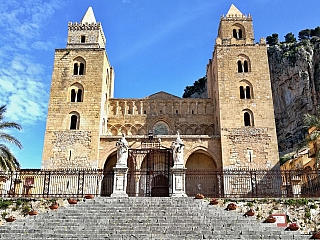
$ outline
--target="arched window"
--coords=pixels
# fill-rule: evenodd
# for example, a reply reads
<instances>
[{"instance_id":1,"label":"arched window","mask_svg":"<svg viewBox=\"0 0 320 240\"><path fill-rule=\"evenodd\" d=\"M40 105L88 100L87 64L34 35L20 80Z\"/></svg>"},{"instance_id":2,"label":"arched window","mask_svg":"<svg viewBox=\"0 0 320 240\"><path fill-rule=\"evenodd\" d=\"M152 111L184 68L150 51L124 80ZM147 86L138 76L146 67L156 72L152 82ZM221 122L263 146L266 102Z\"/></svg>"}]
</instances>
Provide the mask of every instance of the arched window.
<instances>
[{"instance_id":1,"label":"arched window","mask_svg":"<svg viewBox=\"0 0 320 240\"><path fill-rule=\"evenodd\" d=\"M233 37L236 38L237 38L237 30L235 29L233 29Z\"/></svg>"},{"instance_id":2,"label":"arched window","mask_svg":"<svg viewBox=\"0 0 320 240\"><path fill-rule=\"evenodd\" d=\"M82 90L80 89L78 89L77 96L77 102L82 102Z\"/></svg>"},{"instance_id":3,"label":"arched window","mask_svg":"<svg viewBox=\"0 0 320 240\"><path fill-rule=\"evenodd\" d=\"M244 126L254 126L254 119L252 111L248 109L244 109L246 110L243 110L243 114Z\"/></svg>"},{"instance_id":4,"label":"arched window","mask_svg":"<svg viewBox=\"0 0 320 240\"><path fill-rule=\"evenodd\" d=\"M238 31L238 39L242 39L242 30L240 28Z\"/></svg>"},{"instance_id":5,"label":"arched window","mask_svg":"<svg viewBox=\"0 0 320 240\"><path fill-rule=\"evenodd\" d=\"M169 127L165 122L161 121L157 122L153 127L153 134L156 135L168 135L169 131Z\"/></svg>"},{"instance_id":6,"label":"arched window","mask_svg":"<svg viewBox=\"0 0 320 240\"><path fill-rule=\"evenodd\" d=\"M253 98L252 85L250 82L244 79L242 80L241 80L238 86L239 86L240 99L249 99Z\"/></svg>"},{"instance_id":7,"label":"arched window","mask_svg":"<svg viewBox=\"0 0 320 240\"><path fill-rule=\"evenodd\" d=\"M79 57L74 60L73 68L74 66L73 71L73 75L85 75L85 60L83 58Z\"/></svg>"},{"instance_id":8,"label":"arched window","mask_svg":"<svg viewBox=\"0 0 320 240\"><path fill-rule=\"evenodd\" d=\"M71 115L70 122L70 130L74 130L78 129L79 124L78 123L78 116L76 115Z\"/></svg>"},{"instance_id":9,"label":"arched window","mask_svg":"<svg viewBox=\"0 0 320 240\"><path fill-rule=\"evenodd\" d=\"M78 63L74 63L74 71L73 75L78 75L79 68Z\"/></svg>"},{"instance_id":10,"label":"arched window","mask_svg":"<svg viewBox=\"0 0 320 240\"><path fill-rule=\"evenodd\" d=\"M244 60L243 68L244 72L248 72L248 64L247 60Z\"/></svg>"},{"instance_id":11,"label":"arched window","mask_svg":"<svg viewBox=\"0 0 320 240\"><path fill-rule=\"evenodd\" d=\"M84 64L82 63L80 63L79 74L77 75L84 75Z\"/></svg>"},{"instance_id":12,"label":"arched window","mask_svg":"<svg viewBox=\"0 0 320 240\"><path fill-rule=\"evenodd\" d=\"M240 60L237 62L238 66L238 71L239 73L243 72L242 64Z\"/></svg>"},{"instance_id":13,"label":"arched window","mask_svg":"<svg viewBox=\"0 0 320 240\"><path fill-rule=\"evenodd\" d=\"M240 99L244 99L245 98L245 94L243 86L240 86Z\"/></svg>"},{"instance_id":14,"label":"arched window","mask_svg":"<svg viewBox=\"0 0 320 240\"><path fill-rule=\"evenodd\" d=\"M251 122L250 115L248 112L245 112L244 115L244 125L247 126L251 126Z\"/></svg>"},{"instance_id":15,"label":"arched window","mask_svg":"<svg viewBox=\"0 0 320 240\"><path fill-rule=\"evenodd\" d=\"M251 71L250 68L250 61L249 57L243 54L241 54L237 56L237 67L238 73L246 72L250 72Z\"/></svg>"},{"instance_id":16,"label":"arched window","mask_svg":"<svg viewBox=\"0 0 320 240\"><path fill-rule=\"evenodd\" d=\"M240 39L244 39L245 37L245 27L244 29L243 25L237 23L232 26L233 27L232 34L233 37L239 40Z\"/></svg>"},{"instance_id":17,"label":"arched window","mask_svg":"<svg viewBox=\"0 0 320 240\"><path fill-rule=\"evenodd\" d=\"M71 91L71 102L75 102L76 98L76 91L77 90L73 89Z\"/></svg>"},{"instance_id":18,"label":"arched window","mask_svg":"<svg viewBox=\"0 0 320 240\"><path fill-rule=\"evenodd\" d=\"M83 87L80 83L76 83L72 85L69 89L70 93L69 98L70 96L70 101L73 102L82 102L83 100Z\"/></svg>"},{"instance_id":19,"label":"arched window","mask_svg":"<svg viewBox=\"0 0 320 240\"><path fill-rule=\"evenodd\" d=\"M250 87L248 86L246 86L245 97L246 99L250 99L251 97L250 91Z\"/></svg>"}]
</instances>

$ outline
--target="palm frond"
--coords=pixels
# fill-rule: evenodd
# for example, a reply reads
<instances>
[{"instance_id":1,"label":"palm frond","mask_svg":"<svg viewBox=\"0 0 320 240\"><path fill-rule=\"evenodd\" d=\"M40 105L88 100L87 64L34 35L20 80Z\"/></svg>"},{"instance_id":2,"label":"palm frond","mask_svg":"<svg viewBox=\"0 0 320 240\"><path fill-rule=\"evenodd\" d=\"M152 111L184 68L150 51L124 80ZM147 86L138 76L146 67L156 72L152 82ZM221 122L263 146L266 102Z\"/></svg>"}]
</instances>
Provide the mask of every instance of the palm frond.
<instances>
[{"instance_id":1,"label":"palm frond","mask_svg":"<svg viewBox=\"0 0 320 240\"><path fill-rule=\"evenodd\" d=\"M5 129L16 128L14 129L22 130L22 129L21 125L13 122L1 122L0 125L0 130Z\"/></svg>"},{"instance_id":2,"label":"palm frond","mask_svg":"<svg viewBox=\"0 0 320 240\"><path fill-rule=\"evenodd\" d=\"M13 153L12 153L8 147L3 144L0 144L0 167L5 171L9 170L12 171L20 168L20 165Z\"/></svg>"},{"instance_id":3,"label":"palm frond","mask_svg":"<svg viewBox=\"0 0 320 240\"><path fill-rule=\"evenodd\" d=\"M13 144L21 149L22 147L22 143L17 139L11 135L3 132L0 132L0 140L6 142Z\"/></svg>"},{"instance_id":4,"label":"palm frond","mask_svg":"<svg viewBox=\"0 0 320 240\"><path fill-rule=\"evenodd\" d=\"M1 107L0 105L0 121L3 119L4 115L4 114L6 111L6 105L2 105Z\"/></svg>"},{"instance_id":5,"label":"palm frond","mask_svg":"<svg viewBox=\"0 0 320 240\"><path fill-rule=\"evenodd\" d=\"M5 130L13 128L16 129L20 130L22 129L21 125L16 123L12 122L3 121L5 112L7 111L6 105L2 105L1 107L0 105L0 141L9 143L13 144L21 149L22 145L20 141L11 135L5 132ZM20 168L20 165L18 161L14 155L7 146L2 143L0 143L0 169L4 170L5 171L9 170L12 171L18 168Z\"/></svg>"}]
</instances>

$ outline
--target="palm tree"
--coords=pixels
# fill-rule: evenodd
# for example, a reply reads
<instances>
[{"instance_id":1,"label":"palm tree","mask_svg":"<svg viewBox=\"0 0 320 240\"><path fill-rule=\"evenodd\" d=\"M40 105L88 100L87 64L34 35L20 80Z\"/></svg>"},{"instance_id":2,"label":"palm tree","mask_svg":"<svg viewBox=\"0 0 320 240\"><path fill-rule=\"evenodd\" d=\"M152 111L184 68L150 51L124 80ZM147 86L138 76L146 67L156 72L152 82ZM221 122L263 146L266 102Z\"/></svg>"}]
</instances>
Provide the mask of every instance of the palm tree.
<instances>
[{"instance_id":1,"label":"palm tree","mask_svg":"<svg viewBox=\"0 0 320 240\"><path fill-rule=\"evenodd\" d=\"M1 142L10 143L16 146L21 149L22 145L19 140L4 131L8 129L14 128L20 130L23 128L18 124L13 122L8 122L4 121L4 115L6 111L6 105L2 105L4 106L0 106L0 158L0 168L4 171L10 170L11 171L15 170L20 168L20 164L14 155L6 145L2 143Z\"/></svg>"},{"instance_id":2,"label":"palm tree","mask_svg":"<svg viewBox=\"0 0 320 240\"><path fill-rule=\"evenodd\" d=\"M316 151L315 168L318 169L320 161L320 148L317 147L317 142L320 136L320 117L319 119L320 111L320 107L318 107L316 115L306 114L304 115L304 119L305 127L310 131L309 134L306 139L307 143L309 143L314 142L316 147L315 150Z\"/></svg>"}]
</instances>

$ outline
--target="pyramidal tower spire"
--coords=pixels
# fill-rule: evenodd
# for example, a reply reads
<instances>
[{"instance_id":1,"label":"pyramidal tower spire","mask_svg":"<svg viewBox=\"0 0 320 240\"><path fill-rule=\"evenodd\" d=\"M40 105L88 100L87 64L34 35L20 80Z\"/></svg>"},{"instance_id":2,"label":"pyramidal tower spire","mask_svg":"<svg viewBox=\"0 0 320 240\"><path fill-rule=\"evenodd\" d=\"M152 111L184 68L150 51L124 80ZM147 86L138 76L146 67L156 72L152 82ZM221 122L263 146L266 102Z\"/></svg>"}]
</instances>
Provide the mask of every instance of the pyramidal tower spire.
<instances>
[{"instance_id":1,"label":"pyramidal tower spire","mask_svg":"<svg viewBox=\"0 0 320 240\"><path fill-rule=\"evenodd\" d=\"M90 6L87 10L84 16L81 21L82 24L87 23L96 23L96 21L92 7Z\"/></svg>"},{"instance_id":2,"label":"pyramidal tower spire","mask_svg":"<svg viewBox=\"0 0 320 240\"><path fill-rule=\"evenodd\" d=\"M92 7L89 7L80 22L73 23L69 23L68 28L68 38L67 47L70 48L105 48L106 44L106 39L102 27L101 23L96 21L96 19Z\"/></svg>"},{"instance_id":3,"label":"pyramidal tower spire","mask_svg":"<svg viewBox=\"0 0 320 240\"><path fill-rule=\"evenodd\" d=\"M235 16L240 17L244 15L233 5L235 4L232 4L229 9L228 14L227 12L227 17Z\"/></svg>"}]
</instances>

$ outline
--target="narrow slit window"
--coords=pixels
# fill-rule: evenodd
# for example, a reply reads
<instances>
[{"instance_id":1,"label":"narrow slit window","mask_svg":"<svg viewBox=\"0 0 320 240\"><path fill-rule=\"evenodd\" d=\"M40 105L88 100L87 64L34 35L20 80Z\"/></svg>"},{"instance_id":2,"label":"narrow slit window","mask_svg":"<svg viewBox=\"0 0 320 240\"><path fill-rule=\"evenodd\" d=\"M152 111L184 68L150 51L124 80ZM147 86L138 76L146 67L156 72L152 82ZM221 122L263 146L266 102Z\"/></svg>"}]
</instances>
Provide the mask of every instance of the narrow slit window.
<instances>
[{"instance_id":1,"label":"narrow slit window","mask_svg":"<svg viewBox=\"0 0 320 240\"><path fill-rule=\"evenodd\" d=\"M239 29L238 34L238 38L241 39L242 39L242 31L243 30Z\"/></svg>"},{"instance_id":2,"label":"narrow slit window","mask_svg":"<svg viewBox=\"0 0 320 240\"><path fill-rule=\"evenodd\" d=\"M240 99L244 99L245 97L244 89L243 86L240 86Z\"/></svg>"},{"instance_id":3,"label":"narrow slit window","mask_svg":"<svg viewBox=\"0 0 320 240\"><path fill-rule=\"evenodd\" d=\"M239 73L243 72L242 64L240 60L237 62L238 67L238 71Z\"/></svg>"},{"instance_id":4,"label":"narrow slit window","mask_svg":"<svg viewBox=\"0 0 320 240\"><path fill-rule=\"evenodd\" d=\"M246 86L246 97L247 99L251 99L250 87L248 86Z\"/></svg>"},{"instance_id":5,"label":"narrow slit window","mask_svg":"<svg viewBox=\"0 0 320 240\"><path fill-rule=\"evenodd\" d=\"M85 43L86 42L86 38L83 34L81 37L81 43Z\"/></svg>"},{"instance_id":6,"label":"narrow slit window","mask_svg":"<svg viewBox=\"0 0 320 240\"><path fill-rule=\"evenodd\" d=\"M237 30L235 29L233 29L233 37L236 38L237 38Z\"/></svg>"},{"instance_id":7,"label":"narrow slit window","mask_svg":"<svg viewBox=\"0 0 320 240\"><path fill-rule=\"evenodd\" d=\"M74 63L74 75L78 75L78 63Z\"/></svg>"},{"instance_id":8,"label":"narrow slit window","mask_svg":"<svg viewBox=\"0 0 320 240\"><path fill-rule=\"evenodd\" d=\"M80 63L79 75L84 75L84 64L82 63Z\"/></svg>"},{"instance_id":9,"label":"narrow slit window","mask_svg":"<svg viewBox=\"0 0 320 240\"><path fill-rule=\"evenodd\" d=\"M244 72L248 72L248 63L245 59L244 64Z\"/></svg>"},{"instance_id":10,"label":"narrow slit window","mask_svg":"<svg viewBox=\"0 0 320 240\"><path fill-rule=\"evenodd\" d=\"M75 89L72 89L71 92L71 102L75 102L76 98L76 93Z\"/></svg>"},{"instance_id":11,"label":"narrow slit window","mask_svg":"<svg viewBox=\"0 0 320 240\"><path fill-rule=\"evenodd\" d=\"M71 117L70 126L70 130L76 130L77 129L77 125L78 117L76 115L72 115Z\"/></svg>"},{"instance_id":12,"label":"narrow slit window","mask_svg":"<svg viewBox=\"0 0 320 240\"><path fill-rule=\"evenodd\" d=\"M82 102L82 90L80 89L78 89L77 96L77 102Z\"/></svg>"},{"instance_id":13,"label":"narrow slit window","mask_svg":"<svg viewBox=\"0 0 320 240\"><path fill-rule=\"evenodd\" d=\"M244 115L244 125L247 126L251 126L250 115L248 112L245 112Z\"/></svg>"}]
</instances>

